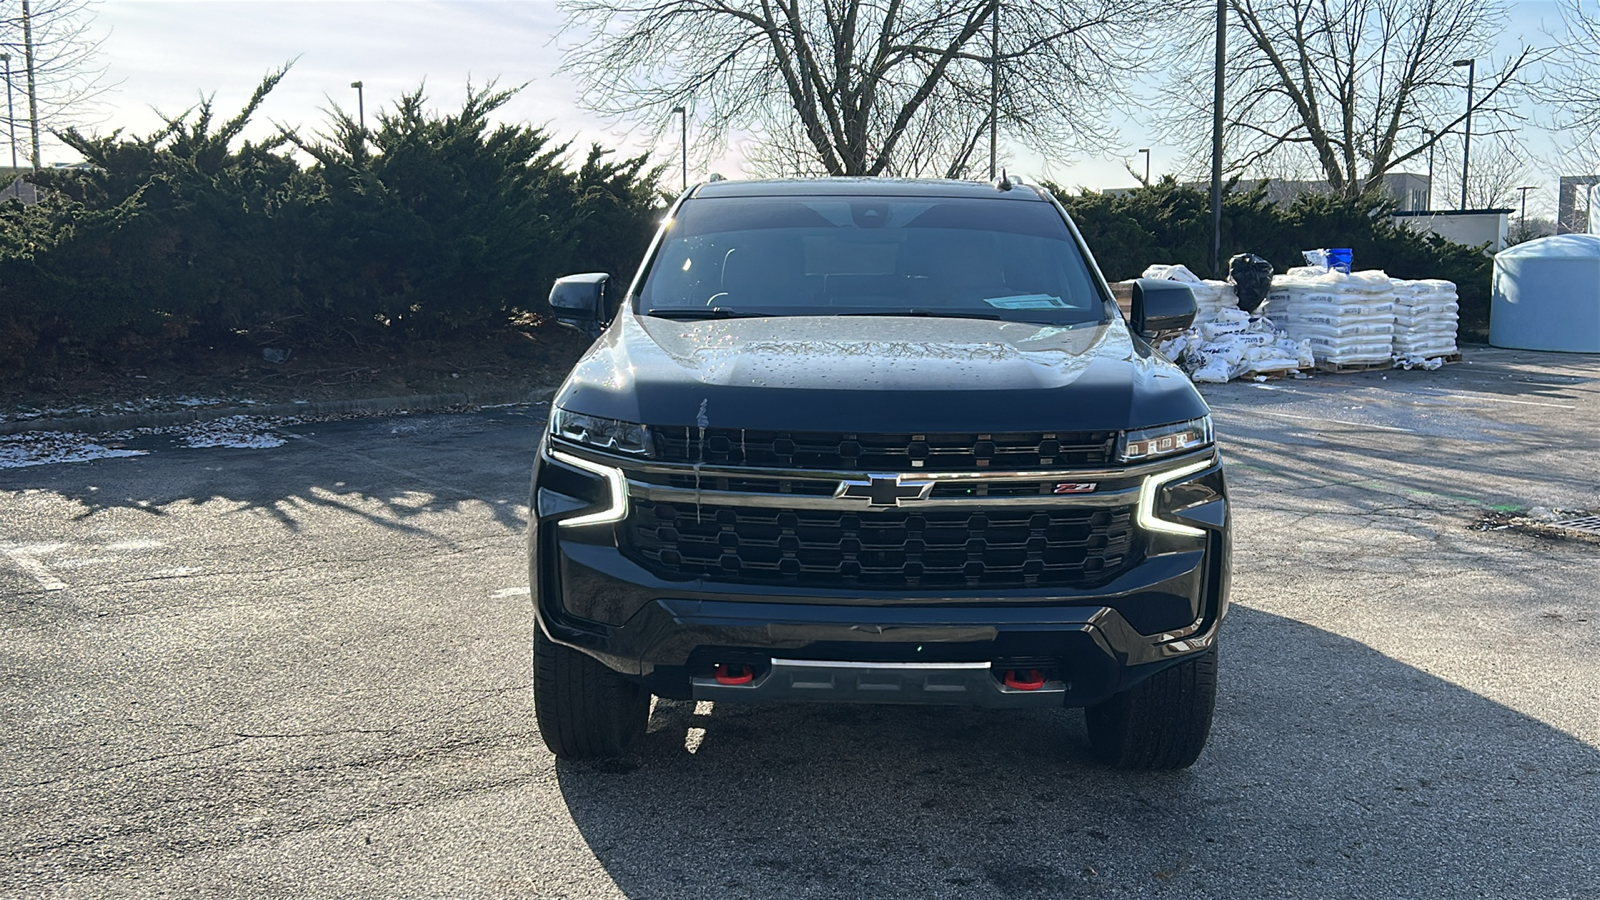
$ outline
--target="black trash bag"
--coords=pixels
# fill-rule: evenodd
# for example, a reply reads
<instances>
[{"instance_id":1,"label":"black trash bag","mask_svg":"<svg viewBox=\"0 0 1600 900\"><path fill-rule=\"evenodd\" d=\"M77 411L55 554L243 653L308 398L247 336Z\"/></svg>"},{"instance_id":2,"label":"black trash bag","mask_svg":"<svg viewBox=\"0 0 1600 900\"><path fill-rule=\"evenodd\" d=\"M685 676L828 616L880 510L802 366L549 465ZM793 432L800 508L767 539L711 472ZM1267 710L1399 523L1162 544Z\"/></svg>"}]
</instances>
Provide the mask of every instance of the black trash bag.
<instances>
[{"instance_id":1,"label":"black trash bag","mask_svg":"<svg viewBox=\"0 0 1600 900\"><path fill-rule=\"evenodd\" d=\"M1270 290L1274 269L1270 262L1254 254L1244 253L1230 258L1228 282L1235 287L1239 308L1246 312L1253 312L1266 298Z\"/></svg>"}]
</instances>

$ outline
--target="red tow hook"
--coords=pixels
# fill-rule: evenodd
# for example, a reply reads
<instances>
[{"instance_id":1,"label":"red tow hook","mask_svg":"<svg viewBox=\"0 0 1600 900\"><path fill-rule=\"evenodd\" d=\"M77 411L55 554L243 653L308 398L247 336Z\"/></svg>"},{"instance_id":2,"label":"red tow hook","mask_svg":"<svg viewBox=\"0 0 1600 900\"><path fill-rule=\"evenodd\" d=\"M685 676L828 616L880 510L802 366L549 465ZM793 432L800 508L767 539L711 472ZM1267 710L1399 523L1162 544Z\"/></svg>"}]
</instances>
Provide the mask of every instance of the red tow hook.
<instances>
[{"instance_id":1,"label":"red tow hook","mask_svg":"<svg viewBox=\"0 0 1600 900\"><path fill-rule=\"evenodd\" d=\"M1033 691L1042 688L1046 682L1042 673L1036 669L1028 669L1025 676L1019 675L1016 670L1007 670L1004 675L1003 683L1006 687L1022 691Z\"/></svg>"},{"instance_id":2,"label":"red tow hook","mask_svg":"<svg viewBox=\"0 0 1600 900\"><path fill-rule=\"evenodd\" d=\"M720 685L737 686L751 683L754 679L754 673L750 666L741 664L732 665L718 664L715 670L715 679Z\"/></svg>"}]
</instances>

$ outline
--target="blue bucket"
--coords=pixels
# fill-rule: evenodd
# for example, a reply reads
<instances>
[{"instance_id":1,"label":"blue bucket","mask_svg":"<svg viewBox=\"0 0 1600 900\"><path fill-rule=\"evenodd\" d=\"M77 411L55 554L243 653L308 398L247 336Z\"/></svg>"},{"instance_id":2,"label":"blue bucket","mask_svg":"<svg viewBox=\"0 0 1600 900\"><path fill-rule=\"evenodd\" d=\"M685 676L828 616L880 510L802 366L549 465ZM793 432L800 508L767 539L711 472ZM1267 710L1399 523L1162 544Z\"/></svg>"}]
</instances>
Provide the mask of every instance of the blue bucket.
<instances>
[{"instance_id":1,"label":"blue bucket","mask_svg":"<svg viewBox=\"0 0 1600 900\"><path fill-rule=\"evenodd\" d=\"M1328 268L1348 274L1352 271L1353 254L1351 248L1329 248L1324 250L1326 256Z\"/></svg>"}]
</instances>

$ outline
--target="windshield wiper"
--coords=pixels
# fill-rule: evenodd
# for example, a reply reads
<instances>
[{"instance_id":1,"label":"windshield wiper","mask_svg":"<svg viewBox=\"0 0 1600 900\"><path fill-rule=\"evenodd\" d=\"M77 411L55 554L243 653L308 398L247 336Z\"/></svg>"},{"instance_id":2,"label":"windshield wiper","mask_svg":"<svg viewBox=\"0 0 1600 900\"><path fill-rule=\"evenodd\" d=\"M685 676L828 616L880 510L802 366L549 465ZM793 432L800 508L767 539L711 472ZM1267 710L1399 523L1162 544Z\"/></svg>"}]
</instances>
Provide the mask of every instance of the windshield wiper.
<instances>
[{"instance_id":1,"label":"windshield wiper","mask_svg":"<svg viewBox=\"0 0 1600 900\"><path fill-rule=\"evenodd\" d=\"M1005 321L1005 317L995 313L965 310L931 310L923 308L910 308L912 309L847 313L843 315L854 316L896 316L950 318L979 319Z\"/></svg>"},{"instance_id":2,"label":"windshield wiper","mask_svg":"<svg viewBox=\"0 0 1600 900\"><path fill-rule=\"evenodd\" d=\"M684 320L749 317L767 317L769 313L743 311L724 307L705 307L701 308L654 308L644 314L649 316L667 319Z\"/></svg>"}]
</instances>

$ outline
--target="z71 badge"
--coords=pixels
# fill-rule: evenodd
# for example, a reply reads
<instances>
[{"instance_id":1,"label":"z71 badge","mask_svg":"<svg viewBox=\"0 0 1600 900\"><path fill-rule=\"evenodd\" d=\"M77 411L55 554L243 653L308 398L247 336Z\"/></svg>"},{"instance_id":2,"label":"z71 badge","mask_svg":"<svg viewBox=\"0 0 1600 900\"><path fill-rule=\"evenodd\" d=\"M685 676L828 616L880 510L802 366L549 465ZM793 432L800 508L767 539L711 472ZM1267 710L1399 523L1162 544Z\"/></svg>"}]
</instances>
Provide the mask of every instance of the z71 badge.
<instances>
[{"instance_id":1,"label":"z71 badge","mask_svg":"<svg viewBox=\"0 0 1600 900\"><path fill-rule=\"evenodd\" d=\"M1060 483L1055 486L1054 494L1077 494L1090 493L1095 491L1097 487L1097 483Z\"/></svg>"}]
</instances>

